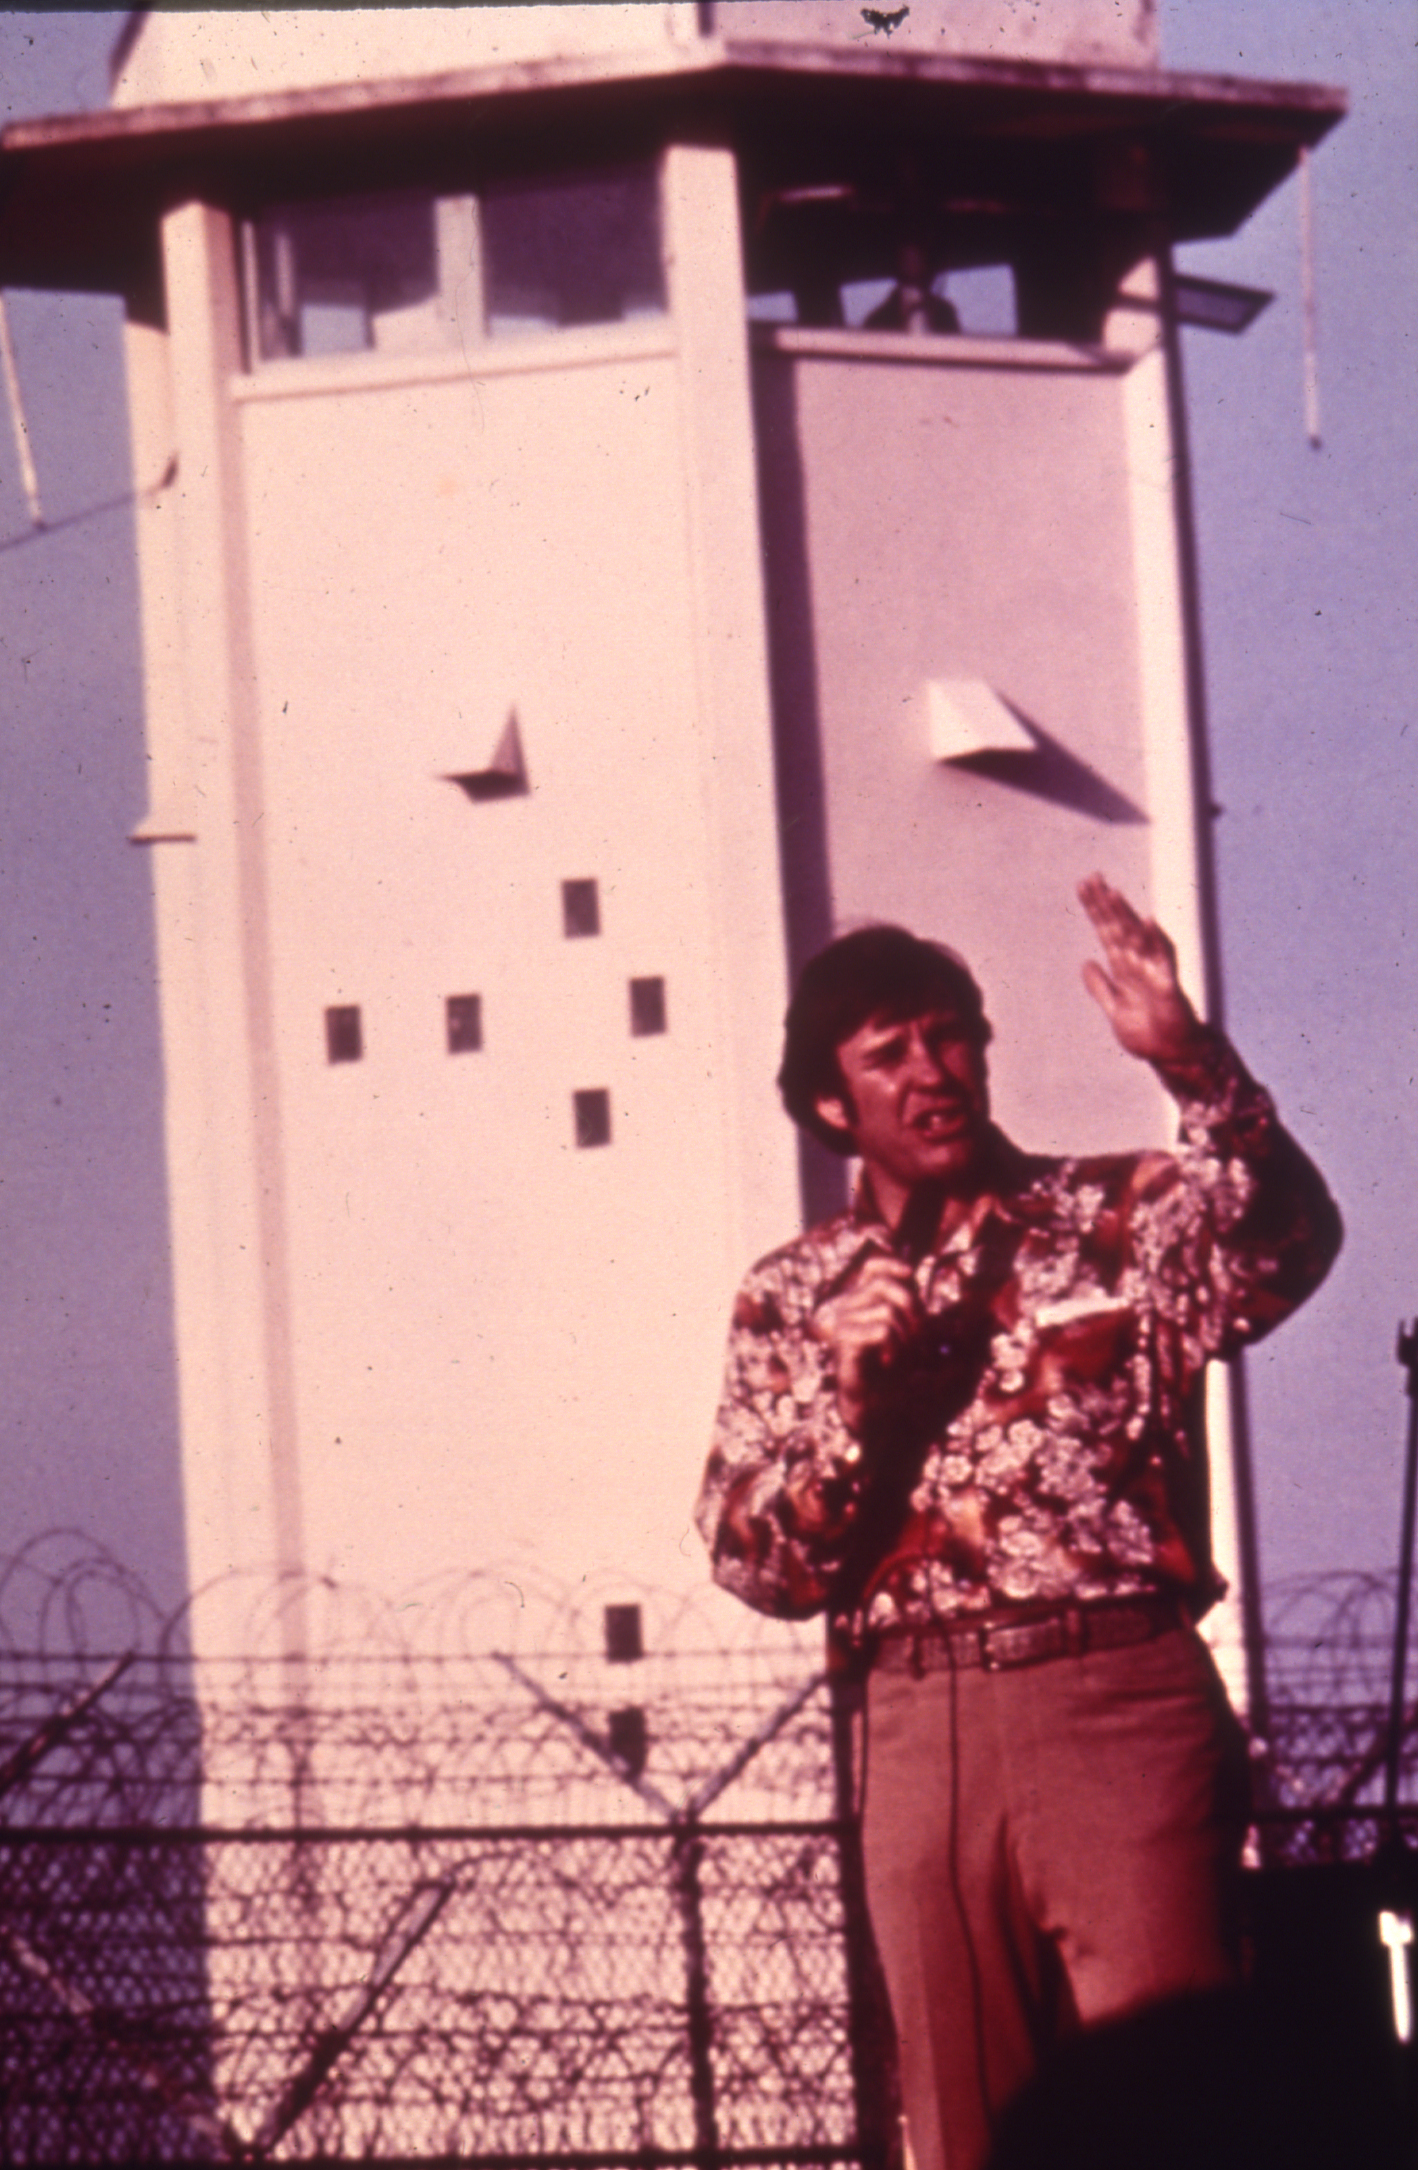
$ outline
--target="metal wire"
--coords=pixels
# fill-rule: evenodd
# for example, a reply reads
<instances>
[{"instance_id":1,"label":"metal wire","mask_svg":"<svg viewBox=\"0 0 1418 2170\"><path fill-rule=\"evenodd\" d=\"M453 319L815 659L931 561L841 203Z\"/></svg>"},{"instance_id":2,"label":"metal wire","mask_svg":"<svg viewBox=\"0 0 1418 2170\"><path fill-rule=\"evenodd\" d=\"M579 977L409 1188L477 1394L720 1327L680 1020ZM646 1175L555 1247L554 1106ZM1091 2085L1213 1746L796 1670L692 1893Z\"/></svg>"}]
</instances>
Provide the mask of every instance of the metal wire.
<instances>
[{"instance_id":1,"label":"metal wire","mask_svg":"<svg viewBox=\"0 0 1418 2170\"><path fill-rule=\"evenodd\" d=\"M849 1956L827 1699L815 1636L752 1632L736 1651L665 1647L665 1622L693 1630L693 1615L661 1606L648 1657L615 1665L594 1644L595 1610L540 1602L536 1617L560 1642L498 1660L465 1648L468 1625L506 1631L508 1600L493 1577L420 1601L417 1644L404 1615L319 1584L301 1595L323 1611L326 1657L294 1668L273 1654L290 1587L255 1589L249 1658L201 1663L185 1655L183 1622L160 1620L131 1580L93 1555L53 1544L0 1572L0 1631L11 1638L0 1688L0 1764L14 1772L0 1815L0 2155L22 2163L467 2157L497 2160L860 2161L859 2087L847 2021ZM630 1705L647 1764L644 1780L608 1747Z\"/></svg>"},{"instance_id":2,"label":"metal wire","mask_svg":"<svg viewBox=\"0 0 1418 2170\"><path fill-rule=\"evenodd\" d=\"M1271 1738L1266 1745L1272 1807L1259 1821L1262 1859L1272 1867L1372 1859L1382 1839L1382 1812L1397 1592L1394 1574L1334 1573L1288 1579L1274 1586L1269 1610L1268 1669L1272 1687ZM1411 1844L1418 1838L1418 1703L1409 1702L1399 1744L1400 1811L1396 1824Z\"/></svg>"},{"instance_id":3,"label":"metal wire","mask_svg":"<svg viewBox=\"0 0 1418 2170\"><path fill-rule=\"evenodd\" d=\"M124 1571L78 1541L54 1539L0 1566L0 2004L0 2159L21 2164L453 2158L496 2164L812 2163L880 2161L891 2109L887 2063L863 2016L863 1957L852 1899L851 1830L838 1816L843 1754L814 1632L746 1628L737 1647L712 1647L700 1614L645 1594L648 1655L625 1664L606 1658L596 1605L478 1575L394 1608L320 1582L299 1593L325 1655L294 1668L278 1655L291 1587L252 1584L246 1657L193 1660L189 1614L165 1619ZM1272 1607L1272 1801L1260 1838L1268 1863L1361 1859L1379 1838L1394 1588L1386 1579L1346 1575L1284 1586ZM1418 1837L1413 1723L1403 1748L1404 1819Z\"/></svg>"}]
</instances>

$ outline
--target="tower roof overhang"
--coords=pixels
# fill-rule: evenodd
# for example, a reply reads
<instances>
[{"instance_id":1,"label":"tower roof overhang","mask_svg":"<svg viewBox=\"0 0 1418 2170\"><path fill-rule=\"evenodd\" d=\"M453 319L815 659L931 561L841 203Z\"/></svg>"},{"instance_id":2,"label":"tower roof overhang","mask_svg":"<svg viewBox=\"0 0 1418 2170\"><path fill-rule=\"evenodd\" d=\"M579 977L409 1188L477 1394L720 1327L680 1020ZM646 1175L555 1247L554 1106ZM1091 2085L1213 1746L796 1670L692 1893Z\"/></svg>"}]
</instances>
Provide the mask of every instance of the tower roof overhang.
<instances>
[{"instance_id":1,"label":"tower roof overhang","mask_svg":"<svg viewBox=\"0 0 1418 2170\"><path fill-rule=\"evenodd\" d=\"M618 157L672 139L732 141L757 189L832 183L844 171L889 173L910 164L919 184L942 188L963 219L1129 220L1175 243L1231 234L1347 111L1346 94L1332 87L1193 74L709 40L668 62L664 53L527 63L218 101L178 103L20 121L0 132L0 286L141 295L154 289L159 219L177 204L198 199L240 211L309 194L462 183L473 166Z\"/></svg>"}]
</instances>

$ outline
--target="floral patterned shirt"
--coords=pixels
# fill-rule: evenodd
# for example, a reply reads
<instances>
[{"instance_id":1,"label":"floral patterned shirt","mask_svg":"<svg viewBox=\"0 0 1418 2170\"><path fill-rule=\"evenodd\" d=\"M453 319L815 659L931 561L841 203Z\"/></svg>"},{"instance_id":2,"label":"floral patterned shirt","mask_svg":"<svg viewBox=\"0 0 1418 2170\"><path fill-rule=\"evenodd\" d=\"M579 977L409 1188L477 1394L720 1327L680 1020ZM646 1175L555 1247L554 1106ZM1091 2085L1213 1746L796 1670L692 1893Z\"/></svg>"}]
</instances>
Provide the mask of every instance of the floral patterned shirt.
<instances>
[{"instance_id":1,"label":"floral patterned shirt","mask_svg":"<svg viewBox=\"0 0 1418 2170\"><path fill-rule=\"evenodd\" d=\"M841 1419L829 1346L814 1321L872 1253L894 1249L864 1185L854 1208L769 1255L748 1274L734 1309L724 1391L697 1514L721 1583L761 1611L792 1618L827 1609L850 1642L995 1608L1175 1591L1198 1614L1222 1588L1209 1559L1207 1482L1198 1393L1205 1364L1267 1333L1319 1284L1340 1246L1340 1218L1317 1171L1279 1124L1272 1103L1219 1035L1207 1033L1185 1066L1159 1072L1183 1109L1178 1149L1089 1158L1027 1157L995 1131L989 1188L954 1235L913 1263L924 1325L893 1364L859 1440Z\"/></svg>"}]
</instances>

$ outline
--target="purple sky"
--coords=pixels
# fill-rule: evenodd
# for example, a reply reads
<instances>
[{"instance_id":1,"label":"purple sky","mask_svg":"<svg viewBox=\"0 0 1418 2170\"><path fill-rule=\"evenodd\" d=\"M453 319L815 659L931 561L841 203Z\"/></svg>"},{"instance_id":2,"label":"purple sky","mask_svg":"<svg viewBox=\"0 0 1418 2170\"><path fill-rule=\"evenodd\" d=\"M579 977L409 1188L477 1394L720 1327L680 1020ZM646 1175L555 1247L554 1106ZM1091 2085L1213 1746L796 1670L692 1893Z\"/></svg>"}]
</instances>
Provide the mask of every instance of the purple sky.
<instances>
[{"instance_id":1,"label":"purple sky","mask_svg":"<svg viewBox=\"0 0 1418 2170\"><path fill-rule=\"evenodd\" d=\"M1243 339L1189 333L1187 354L1216 791L1227 1014L1235 1040L1331 1179L1350 1227L1344 1259L1315 1303L1250 1360L1263 1561L1268 1578L1335 1567L1388 1567L1396 1556L1404 1403L1392 1346L1397 1319L1418 1312L1418 945L1410 940L1418 880L1418 722L1413 695L1418 446L1413 390L1418 331L1418 11L1409 0L1161 0L1167 65L1347 85L1352 114L1314 158L1323 448L1306 444L1302 413L1297 188L1290 183L1235 240L1186 252L1187 268L1276 290L1278 299ZM0 1206L0 1458L9 1510L3 1549L64 1523L102 1538L170 1603L183 1593L148 859L123 839L145 804L130 517L122 508L61 524L121 497L128 483L116 303L14 294L10 310L50 532L31 541L9 425L0 426ZM120 13L0 13L0 111L5 119L102 103Z\"/></svg>"}]
</instances>

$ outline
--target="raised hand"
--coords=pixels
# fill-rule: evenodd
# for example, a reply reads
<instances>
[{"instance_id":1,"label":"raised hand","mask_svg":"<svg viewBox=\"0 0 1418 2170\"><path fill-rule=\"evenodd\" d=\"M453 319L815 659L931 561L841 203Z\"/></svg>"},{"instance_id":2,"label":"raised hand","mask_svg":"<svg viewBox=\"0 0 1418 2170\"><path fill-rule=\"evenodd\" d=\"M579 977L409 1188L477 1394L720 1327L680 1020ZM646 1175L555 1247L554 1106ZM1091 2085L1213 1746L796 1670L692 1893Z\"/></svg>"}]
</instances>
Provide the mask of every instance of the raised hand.
<instances>
[{"instance_id":1,"label":"raised hand","mask_svg":"<svg viewBox=\"0 0 1418 2170\"><path fill-rule=\"evenodd\" d=\"M1085 984L1106 1015L1123 1049L1144 1060L1163 1063L1185 1059L1202 1031L1194 1009L1178 983L1175 945L1153 920L1143 920L1128 901L1098 873L1078 883L1078 896L1102 944L1104 963L1091 959L1082 966Z\"/></svg>"}]
</instances>

